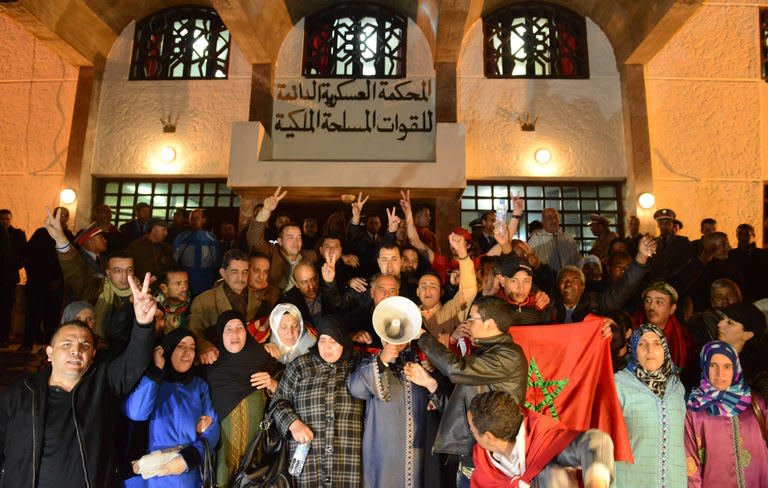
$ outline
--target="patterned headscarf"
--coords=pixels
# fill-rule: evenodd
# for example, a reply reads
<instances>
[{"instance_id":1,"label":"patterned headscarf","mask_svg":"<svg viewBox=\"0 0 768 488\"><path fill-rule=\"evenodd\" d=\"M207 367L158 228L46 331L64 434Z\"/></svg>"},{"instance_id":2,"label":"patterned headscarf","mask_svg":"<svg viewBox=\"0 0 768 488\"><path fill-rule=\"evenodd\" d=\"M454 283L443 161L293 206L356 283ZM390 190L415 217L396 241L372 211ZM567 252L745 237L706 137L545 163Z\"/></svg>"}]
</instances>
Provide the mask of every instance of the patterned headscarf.
<instances>
[{"instance_id":1,"label":"patterned headscarf","mask_svg":"<svg viewBox=\"0 0 768 488\"><path fill-rule=\"evenodd\" d=\"M703 348L700 355L700 363L702 372L699 386L692 390L687 404L688 408L694 411L706 410L710 415L732 417L738 415L751 405L751 388L745 384L743 373L738 356L732 347L723 341L713 341L706 344ZM718 390L711 384L709 376L709 368L713 354L721 354L729 358L733 364L733 379L729 388L723 391Z\"/></svg>"},{"instance_id":2,"label":"patterned headscarf","mask_svg":"<svg viewBox=\"0 0 768 488\"><path fill-rule=\"evenodd\" d=\"M635 374L638 380L645 384L659 397L663 399L669 377L677 373L671 358L668 345L664 333L659 328L652 324L647 323L641 325L633 334L630 340L627 363L626 369ZM638 363L637 350L641 337L648 332L652 332L658 336L664 351L664 358L660 367L653 371L648 371Z\"/></svg>"}]
</instances>

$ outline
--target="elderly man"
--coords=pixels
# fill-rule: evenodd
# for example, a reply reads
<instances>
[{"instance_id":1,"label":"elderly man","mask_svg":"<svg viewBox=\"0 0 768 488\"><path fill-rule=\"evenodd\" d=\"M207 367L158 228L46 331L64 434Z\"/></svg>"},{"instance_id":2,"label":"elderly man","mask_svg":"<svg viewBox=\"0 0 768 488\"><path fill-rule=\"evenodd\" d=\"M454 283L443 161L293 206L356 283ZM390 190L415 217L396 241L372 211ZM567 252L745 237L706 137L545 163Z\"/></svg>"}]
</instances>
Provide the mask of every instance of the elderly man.
<instances>
[{"instance_id":1,"label":"elderly man","mask_svg":"<svg viewBox=\"0 0 768 488\"><path fill-rule=\"evenodd\" d=\"M583 432L568 429L551 418L521 407L510 394L502 391L492 391L476 395L470 404L467 419L476 443L473 454L476 468L471 479L471 487L486 488L509 486L530 486L536 488L563 488L580 486L565 468L581 469L583 485L587 488L608 488L613 474L614 461L612 440L606 433L593 429Z\"/></svg>"},{"instance_id":2,"label":"elderly man","mask_svg":"<svg viewBox=\"0 0 768 488\"><path fill-rule=\"evenodd\" d=\"M482 297L475 300L466 319L474 346L471 356L459 357L430 334L422 333L417 343L438 371L448 378L455 386L443 410L443 416L433 448L433 452L459 456L460 464L458 474L460 486L465 486L473 468L472 455L474 441L466 416L470 403L477 394L491 390L508 392L518 404L524 402L527 380L528 364L521 348L515 344L507 330L513 321L511 308L498 297Z\"/></svg>"},{"instance_id":3,"label":"elderly man","mask_svg":"<svg viewBox=\"0 0 768 488\"><path fill-rule=\"evenodd\" d=\"M191 292L193 297L209 289L217 277L216 268L220 260L220 252L218 240L214 234L204 230L205 216L202 209L195 209L190 214L190 222L191 230L179 234L174 241L173 247L174 251L174 260L186 269L189 275Z\"/></svg>"},{"instance_id":4,"label":"elderly man","mask_svg":"<svg viewBox=\"0 0 768 488\"><path fill-rule=\"evenodd\" d=\"M382 344L380 339L373 329L372 318L373 312L376 306L386 298L399 295L399 283L393 275L380 274L375 276L371 279L370 296L370 300L364 301L355 308L350 311L344 318L346 329L352 332L352 340L357 343L370 345L375 349L381 349Z\"/></svg>"},{"instance_id":5,"label":"elderly man","mask_svg":"<svg viewBox=\"0 0 768 488\"><path fill-rule=\"evenodd\" d=\"M542 222L543 228L533 232L533 235L529 238L528 243L532 248L541 261L550 266L557 272L565 265L580 265L581 259L576 242L570 235L564 233L559 226L559 214L557 210L553 208L546 208L543 212Z\"/></svg>"},{"instance_id":6,"label":"elderly man","mask_svg":"<svg viewBox=\"0 0 768 488\"><path fill-rule=\"evenodd\" d=\"M610 230L610 222L607 217L597 214L591 214L589 224L588 224L592 233L596 238L589 252L590 254L595 255L601 260L603 260L608 257L611 242L619 236L616 233Z\"/></svg>"},{"instance_id":7,"label":"elderly man","mask_svg":"<svg viewBox=\"0 0 768 488\"><path fill-rule=\"evenodd\" d=\"M127 251L134 259L134 264L136 275L141 276L148 272L157 278L174 264L172 247L165 242L168 232L168 224L165 220L159 219L152 219L147 223L148 232L141 238L134 241L128 246Z\"/></svg>"},{"instance_id":8,"label":"elderly man","mask_svg":"<svg viewBox=\"0 0 768 488\"><path fill-rule=\"evenodd\" d=\"M146 275L142 288L138 288L132 277L128 278L132 293L134 318L129 343L123 353L108 363L103 356L96 357L95 338L90 328L84 323L77 320L64 323L53 336L46 350L48 363L30 378L11 385L0 397L0 458L4 459L4 486L31 486L42 488L108 487L116 485L114 446L126 440L117 437L116 413L121 410L122 399L132 390L150 362L153 344L153 322L156 304L149 293L149 277Z\"/></svg>"},{"instance_id":9,"label":"elderly man","mask_svg":"<svg viewBox=\"0 0 768 488\"><path fill-rule=\"evenodd\" d=\"M281 200L287 195L287 191L281 193L281 187L278 187L273 195L266 197L263 202L263 206L255 215L248 229L247 238L249 247L270 257L271 266L270 270L269 283L283 291L289 291L295 284L292 278L294 269L298 263L306 259L312 263L316 262L316 253L312 250L302 249L302 233L300 225L289 222L278 228L277 246L265 240L266 224L272 214L277 208Z\"/></svg>"},{"instance_id":10,"label":"elderly man","mask_svg":"<svg viewBox=\"0 0 768 488\"><path fill-rule=\"evenodd\" d=\"M648 270L647 263L655 248L655 241L649 237L645 237L640 241L638 254L618 279L610 283L599 292L591 292L585 293L586 281L583 272L574 266L566 266L560 272L557 279L560 298L555 302L556 316L556 323L562 323L581 322L590 313L605 315L622 309L627 302L637 291Z\"/></svg>"},{"instance_id":11,"label":"elderly man","mask_svg":"<svg viewBox=\"0 0 768 488\"><path fill-rule=\"evenodd\" d=\"M300 312L304 323L314 326L318 323L319 319L323 314L327 314L327 306L323 307L323 300L321 296L320 285L318 278L318 274L314 266L307 262L301 262L294 268L293 275L293 280L297 286L295 286L281 295L279 303L290 303L296 306Z\"/></svg>"},{"instance_id":12,"label":"elderly man","mask_svg":"<svg viewBox=\"0 0 768 488\"><path fill-rule=\"evenodd\" d=\"M223 281L212 288L195 297L192 303L189 329L196 335L200 360L204 364L212 364L218 359L219 353L217 332L215 327L217 319L222 312L229 310L236 310L244 316L247 322L256 319L264 299L264 295L248 287L249 277L249 257L242 251L234 249L225 253L219 273Z\"/></svg>"}]
</instances>

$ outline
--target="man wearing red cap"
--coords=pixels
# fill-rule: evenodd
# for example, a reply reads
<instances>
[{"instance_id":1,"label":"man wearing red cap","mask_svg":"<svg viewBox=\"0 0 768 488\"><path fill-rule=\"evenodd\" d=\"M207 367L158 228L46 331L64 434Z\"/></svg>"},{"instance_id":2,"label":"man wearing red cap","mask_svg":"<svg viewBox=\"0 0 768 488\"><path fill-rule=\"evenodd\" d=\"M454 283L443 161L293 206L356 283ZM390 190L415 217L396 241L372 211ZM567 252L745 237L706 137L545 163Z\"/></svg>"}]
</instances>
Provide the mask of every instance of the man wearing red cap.
<instances>
[{"instance_id":1,"label":"man wearing red cap","mask_svg":"<svg viewBox=\"0 0 768 488\"><path fill-rule=\"evenodd\" d=\"M107 241L102 228L97 222L93 222L81 230L75 237L75 244L79 247L79 251L83 261L95 277L104 278L105 263L102 255L107 249Z\"/></svg>"}]
</instances>

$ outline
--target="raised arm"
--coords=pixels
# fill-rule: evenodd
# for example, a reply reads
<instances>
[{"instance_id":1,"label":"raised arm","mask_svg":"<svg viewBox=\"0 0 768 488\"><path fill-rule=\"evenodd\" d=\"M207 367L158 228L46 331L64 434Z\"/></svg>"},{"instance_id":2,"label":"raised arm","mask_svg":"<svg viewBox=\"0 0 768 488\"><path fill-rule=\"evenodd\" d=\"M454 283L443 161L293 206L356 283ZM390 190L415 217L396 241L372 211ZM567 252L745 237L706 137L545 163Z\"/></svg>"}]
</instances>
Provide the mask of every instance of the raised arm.
<instances>
[{"instance_id":1,"label":"raised arm","mask_svg":"<svg viewBox=\"0 0 768 488\"><path fill-rule=\"evenodd\" d=\"M474 264L468 253L466 241L462 236L452 233L449 236L449 243L459 262L459 289L457 295L451 300L459 300L459 305L462 306L473 301L477 293L477 281L475 273Z\"/></svg>"},{"instance_id":2,"label":"raised arm","mask_svg":"<svg viewBox=\"0 0 768 488\"><path fill-rule=\"evenodd\" d=\"M52 215L50 209L46 208L47 214L44 224L44 228L55 242L55 247L65 282L72 290L77 297L95 304L102 287L103 279L90 272L79 254L70 243L63 230L60 220L60 209ZM96 331L99 335L103 331Z\"/></svg>"},{"instance_id":3,"label":"raised arm","mask_svg":"<svg viewBox=\"0 0 768 488\"><path fill-rule=\"evenodd\" d=\"M157 309L157 305L149 290L150 282L150 274L146 273L141 289L139 288L133 276L127 276L133 296L133 304L135 319L134 325L127 348L108 365L107 375L110 386L117 394L126 394L131 391L136 383L141 377L150 361L152 353L155 314Z\"/></svg>"},{"instance_id":4,"label":"raised arm","mask_svg":"<svg viewBox=\"0 0 768 488\"><path fill-rule=\"evenodd\" d=\"M269 247L264 235L266 227L266 223L274 210L278 207L280 201L287 195L287 191L281 192L282 187L278 187L273 194L265 198L263 202L263 206L254 217L248 230L247 236L247 240L249 248L256 248L264 253L266 247Z\"/></svg>"},{"instance_id":5,"label":"raised arm","mask_svg":"<svg viewBox=\"0 0 768 488\"><path fill-rule=\"evenodd\" d=\"M413 216L412 207L410 197L410 190L401 191L400 207L403 211L406 221L406 227L408 239L411 245L419 251L425 253L427 256L430 264L434 262L435 254L421 239L418 234ZM395 209L393 208L392 214L395 215Z\"/></svg>"}]
</instances>

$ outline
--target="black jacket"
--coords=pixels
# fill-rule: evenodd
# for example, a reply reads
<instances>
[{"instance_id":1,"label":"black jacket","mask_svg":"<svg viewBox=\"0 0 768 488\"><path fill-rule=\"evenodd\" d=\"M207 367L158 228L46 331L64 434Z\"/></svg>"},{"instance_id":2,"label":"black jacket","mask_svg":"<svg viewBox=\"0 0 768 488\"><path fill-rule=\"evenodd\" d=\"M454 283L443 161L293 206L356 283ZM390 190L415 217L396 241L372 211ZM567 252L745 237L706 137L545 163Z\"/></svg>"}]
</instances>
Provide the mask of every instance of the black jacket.
<instances>
[{"instance_id":1,"label":"black jacket","mask_svg":"<svg viewBox=\"0 0 768 488\"><path fill-rule=\"evenodd\" d=\"M429 334L423 334L418 341L419 346L435 367L453 383L455 387L443 409L443 414L432 452L465 456L470 456L475 442L467 422L466 415L471 401L476 395L487 391L496 390L509 392L519 404L523 404L526 391L528 371L527 360L520 346L516 344L508 333L501 333L496 336L475 341L474 348L470 356L460 357L448 349Z\"/></svg>"},{"instance_id":2,"label":"black jacket","mask_svg":"<svg viewBox=\"0 0 768 488\"><path fill-rule=\"evenodd\" d=\"M605 315L615 311L622 310L627 302L638 292L649 268L645 265L641 265L633 260L621 278L614 283L610 283L600 292L584 292L572 314L572 322L581 322L590 313ZM555 323L565 323L565 308L561 298L555 302L556 316Z\"/></svg>"},{"instance_id":3,"label":"black jacket","mask_svg":"<svg viewBox=\"0 0 768 488\"><path fill-rule=\"evenodd\" d=\"M141 377L151 359L153 344L153 326L145 327L135 324L130 343L124 353L112 361L107 362L97 360L84 375L72 391L75 426L79 443L70 447L79 451L89 488L100 488L113 486L116 417L121 407L121 396L130 392ZM3 459L4 475L0 484L3 488L20 487L36 487L40 468L39 463L42 455L48 386L51 368L46 366L30 378L12 385L0 396L0 451Z\"/></svg>"}]
</instances>

